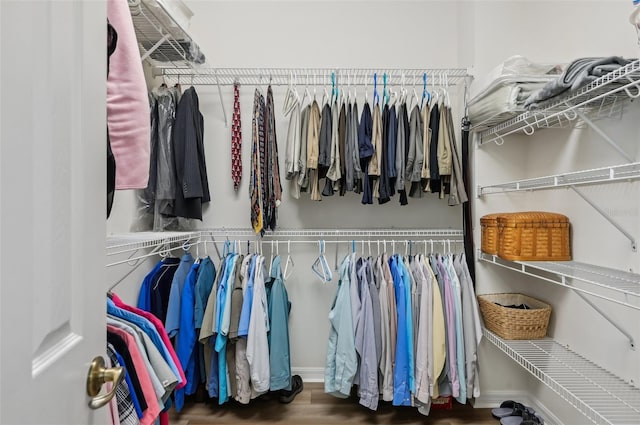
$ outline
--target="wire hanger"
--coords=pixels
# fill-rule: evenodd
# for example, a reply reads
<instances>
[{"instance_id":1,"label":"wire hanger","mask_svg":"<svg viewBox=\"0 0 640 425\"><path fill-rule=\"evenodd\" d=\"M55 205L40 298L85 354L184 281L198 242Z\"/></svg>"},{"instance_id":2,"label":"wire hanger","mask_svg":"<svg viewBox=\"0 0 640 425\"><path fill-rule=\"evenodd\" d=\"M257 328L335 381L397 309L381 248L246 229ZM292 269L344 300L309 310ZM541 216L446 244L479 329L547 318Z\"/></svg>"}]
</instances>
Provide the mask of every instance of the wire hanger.
<instances>
[{"instance_id":1,"label":"wire hanger","mask_svg":"<svg viewBox=\"0 0 640 425\"><path fill-rule=\"evenodd\" d=\"M325 252L325 240L318 240L319 252L319 256L314 262L311 267L313 272L317 277L321 279L322 283L326 283L332 281L332 274L331 269L328 263L324 254Z\"/></svg>"}]
</instances>

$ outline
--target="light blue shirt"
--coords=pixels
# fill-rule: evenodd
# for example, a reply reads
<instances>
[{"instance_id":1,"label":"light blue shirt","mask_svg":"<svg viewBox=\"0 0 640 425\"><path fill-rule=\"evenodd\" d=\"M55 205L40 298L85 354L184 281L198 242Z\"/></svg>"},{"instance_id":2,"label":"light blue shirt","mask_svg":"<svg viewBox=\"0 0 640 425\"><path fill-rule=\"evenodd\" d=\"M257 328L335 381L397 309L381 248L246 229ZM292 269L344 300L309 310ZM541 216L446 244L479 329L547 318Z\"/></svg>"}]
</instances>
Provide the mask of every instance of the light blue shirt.
<instances>
[{"instance_id":1,"label":"light blue shirt","mask_svg":"<svg viewBox=\"0 0 640 425\"><path fill-rule=\"evenodd\" d=\"M396 360L394 371L394 391L392 403L395 406L411 406L410 375L409 366L408 337L407 310L410 310L407 305L407 294L404 276L403 277L404 268L401 266L402 262L398 260L397 256L393 256L389 261L395 292L397 316Z\"/></svg>"},{"instance_id":2,"label":"light blue shirt","mask_svg":"<svg viewBox=\"0 0 640 425\"><path fill-rule=\"evenodd\" d=\"M181 261L173 277L170 292L167 309L167 315L165 321L165 328L169 337L172 338L179 332L180 324L181 293L186 280L187 276L191 271L192 266L194 263L194 259L188 251L182 256Z\"/></svg>"},{"instance_id":3,"label":"light blue shirt","mask_svg":"<svg viewBox=\"0 0 640 425\"><path fill-rule=\"evenodd\" d=\"M255 265L257 256L254 255L251 259L248 271L248 278L245 292L244 293L243 303L239 323L238 336L242 337L246 337L248 334L249 325L251 313L251 308L253 300L253 293L254 277Z\"/></svg>"},{"instance_id":4,"label":"light blue shirt","mask_svg":"<svg viewBox=\"0 0 640 425\"><path fill-rule=\"evenodd\" d=\"M350 395L353 382L357 369L357 359L353 329L353 320L351 312L350 287L350 260L348 255L343 261L340 268L340 278L335 298L329 314L330 328L325 375L325 392L340 398L346 398Z\"/></svg>"},{"instance_id":5,"label":"light blue shirt","mask_svg":"<svg viewBox=\"0 0 640 425\"><path fill-rule=\"evenodd\" d=\"M411 393L415 393L415 371L414 352L413 329L413 315L411 289L411 276L409 275L410 271L406 267L402 259L398 257L398 264L402 269L402 274L404 285L405 295L406 317L407 350L409 371L409 386Z\"/></svg>"}]
</instances>

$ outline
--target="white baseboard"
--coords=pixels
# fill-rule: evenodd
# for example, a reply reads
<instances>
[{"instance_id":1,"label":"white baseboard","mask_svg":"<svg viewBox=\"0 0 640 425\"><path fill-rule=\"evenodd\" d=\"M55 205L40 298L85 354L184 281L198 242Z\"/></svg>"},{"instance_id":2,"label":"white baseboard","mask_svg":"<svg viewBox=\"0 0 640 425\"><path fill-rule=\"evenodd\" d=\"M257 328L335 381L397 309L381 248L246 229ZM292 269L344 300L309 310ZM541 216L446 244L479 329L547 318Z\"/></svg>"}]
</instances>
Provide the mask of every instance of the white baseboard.
<instances>
[{"instance_id":1,"label":"white baseboard","mask_svg":"<svg viewBox=\"0 0 640 425\"><path fill-rule=\"evenodd\" d=\"M546 425L563 425L563 423L543 404L529 393L522 391L492 391L490 392L484 391L480 397L474 400L473 405L476 408L494 408L499 406L504 400L515 400L533 408L537 414L543 417Z\"/></svg>"},{"instance_id":2,"label":"white baseboard","mask_svg":"<svg viewBox=\"0 0 640 425\"><path fill-rule=\"evenodd\" d=\"M292 374L296 374L301 376L304 382L324 382L324 368L320 367L321 368L315 367L292 367Z\"/></svg>"}]
</instances>

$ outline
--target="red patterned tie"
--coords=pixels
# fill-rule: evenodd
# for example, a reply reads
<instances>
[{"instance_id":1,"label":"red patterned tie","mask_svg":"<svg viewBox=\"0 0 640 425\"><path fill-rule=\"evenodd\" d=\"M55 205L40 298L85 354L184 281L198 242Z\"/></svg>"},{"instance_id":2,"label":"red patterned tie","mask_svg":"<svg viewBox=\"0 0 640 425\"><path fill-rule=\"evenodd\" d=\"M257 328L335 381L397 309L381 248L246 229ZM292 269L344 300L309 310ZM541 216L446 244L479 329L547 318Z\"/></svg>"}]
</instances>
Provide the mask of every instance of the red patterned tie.
<instances>
[{"instance_id":1,"label":"red patterned tie","mask_svg":"<svg viewBox=\"0 0 640 425\"><path fill-rule=\"evenodd\" d=\"M234 107L232 121L231 155L232 163L231 173L235 191L237 191L239 186L242 175L242 145L241 122L240 112L239 89L238 83L234 83Z\"/></svg>"}]
</instances>

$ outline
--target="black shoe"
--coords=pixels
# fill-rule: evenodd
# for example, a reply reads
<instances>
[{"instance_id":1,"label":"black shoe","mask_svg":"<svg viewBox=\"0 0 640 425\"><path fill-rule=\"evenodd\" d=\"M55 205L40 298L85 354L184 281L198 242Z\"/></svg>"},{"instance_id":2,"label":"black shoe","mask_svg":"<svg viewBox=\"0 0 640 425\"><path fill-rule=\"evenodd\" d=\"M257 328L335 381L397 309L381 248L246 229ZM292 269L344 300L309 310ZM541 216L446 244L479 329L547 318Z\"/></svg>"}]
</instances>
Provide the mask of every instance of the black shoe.
<instances>
[{"instance_id":1,"label":"black shoe","mask_svg":"<svg viewBox=\"0 0 640 425\"><path fill-rule=\"evenodd\" d=\"M302 378L298 375L293 375L291 379L292 379L292 386L291 390L281 390L279 400L282 403L289 403L293 401L298 393L302 392L303 388L303 382Z\"/></svg>"}]
</instances>

